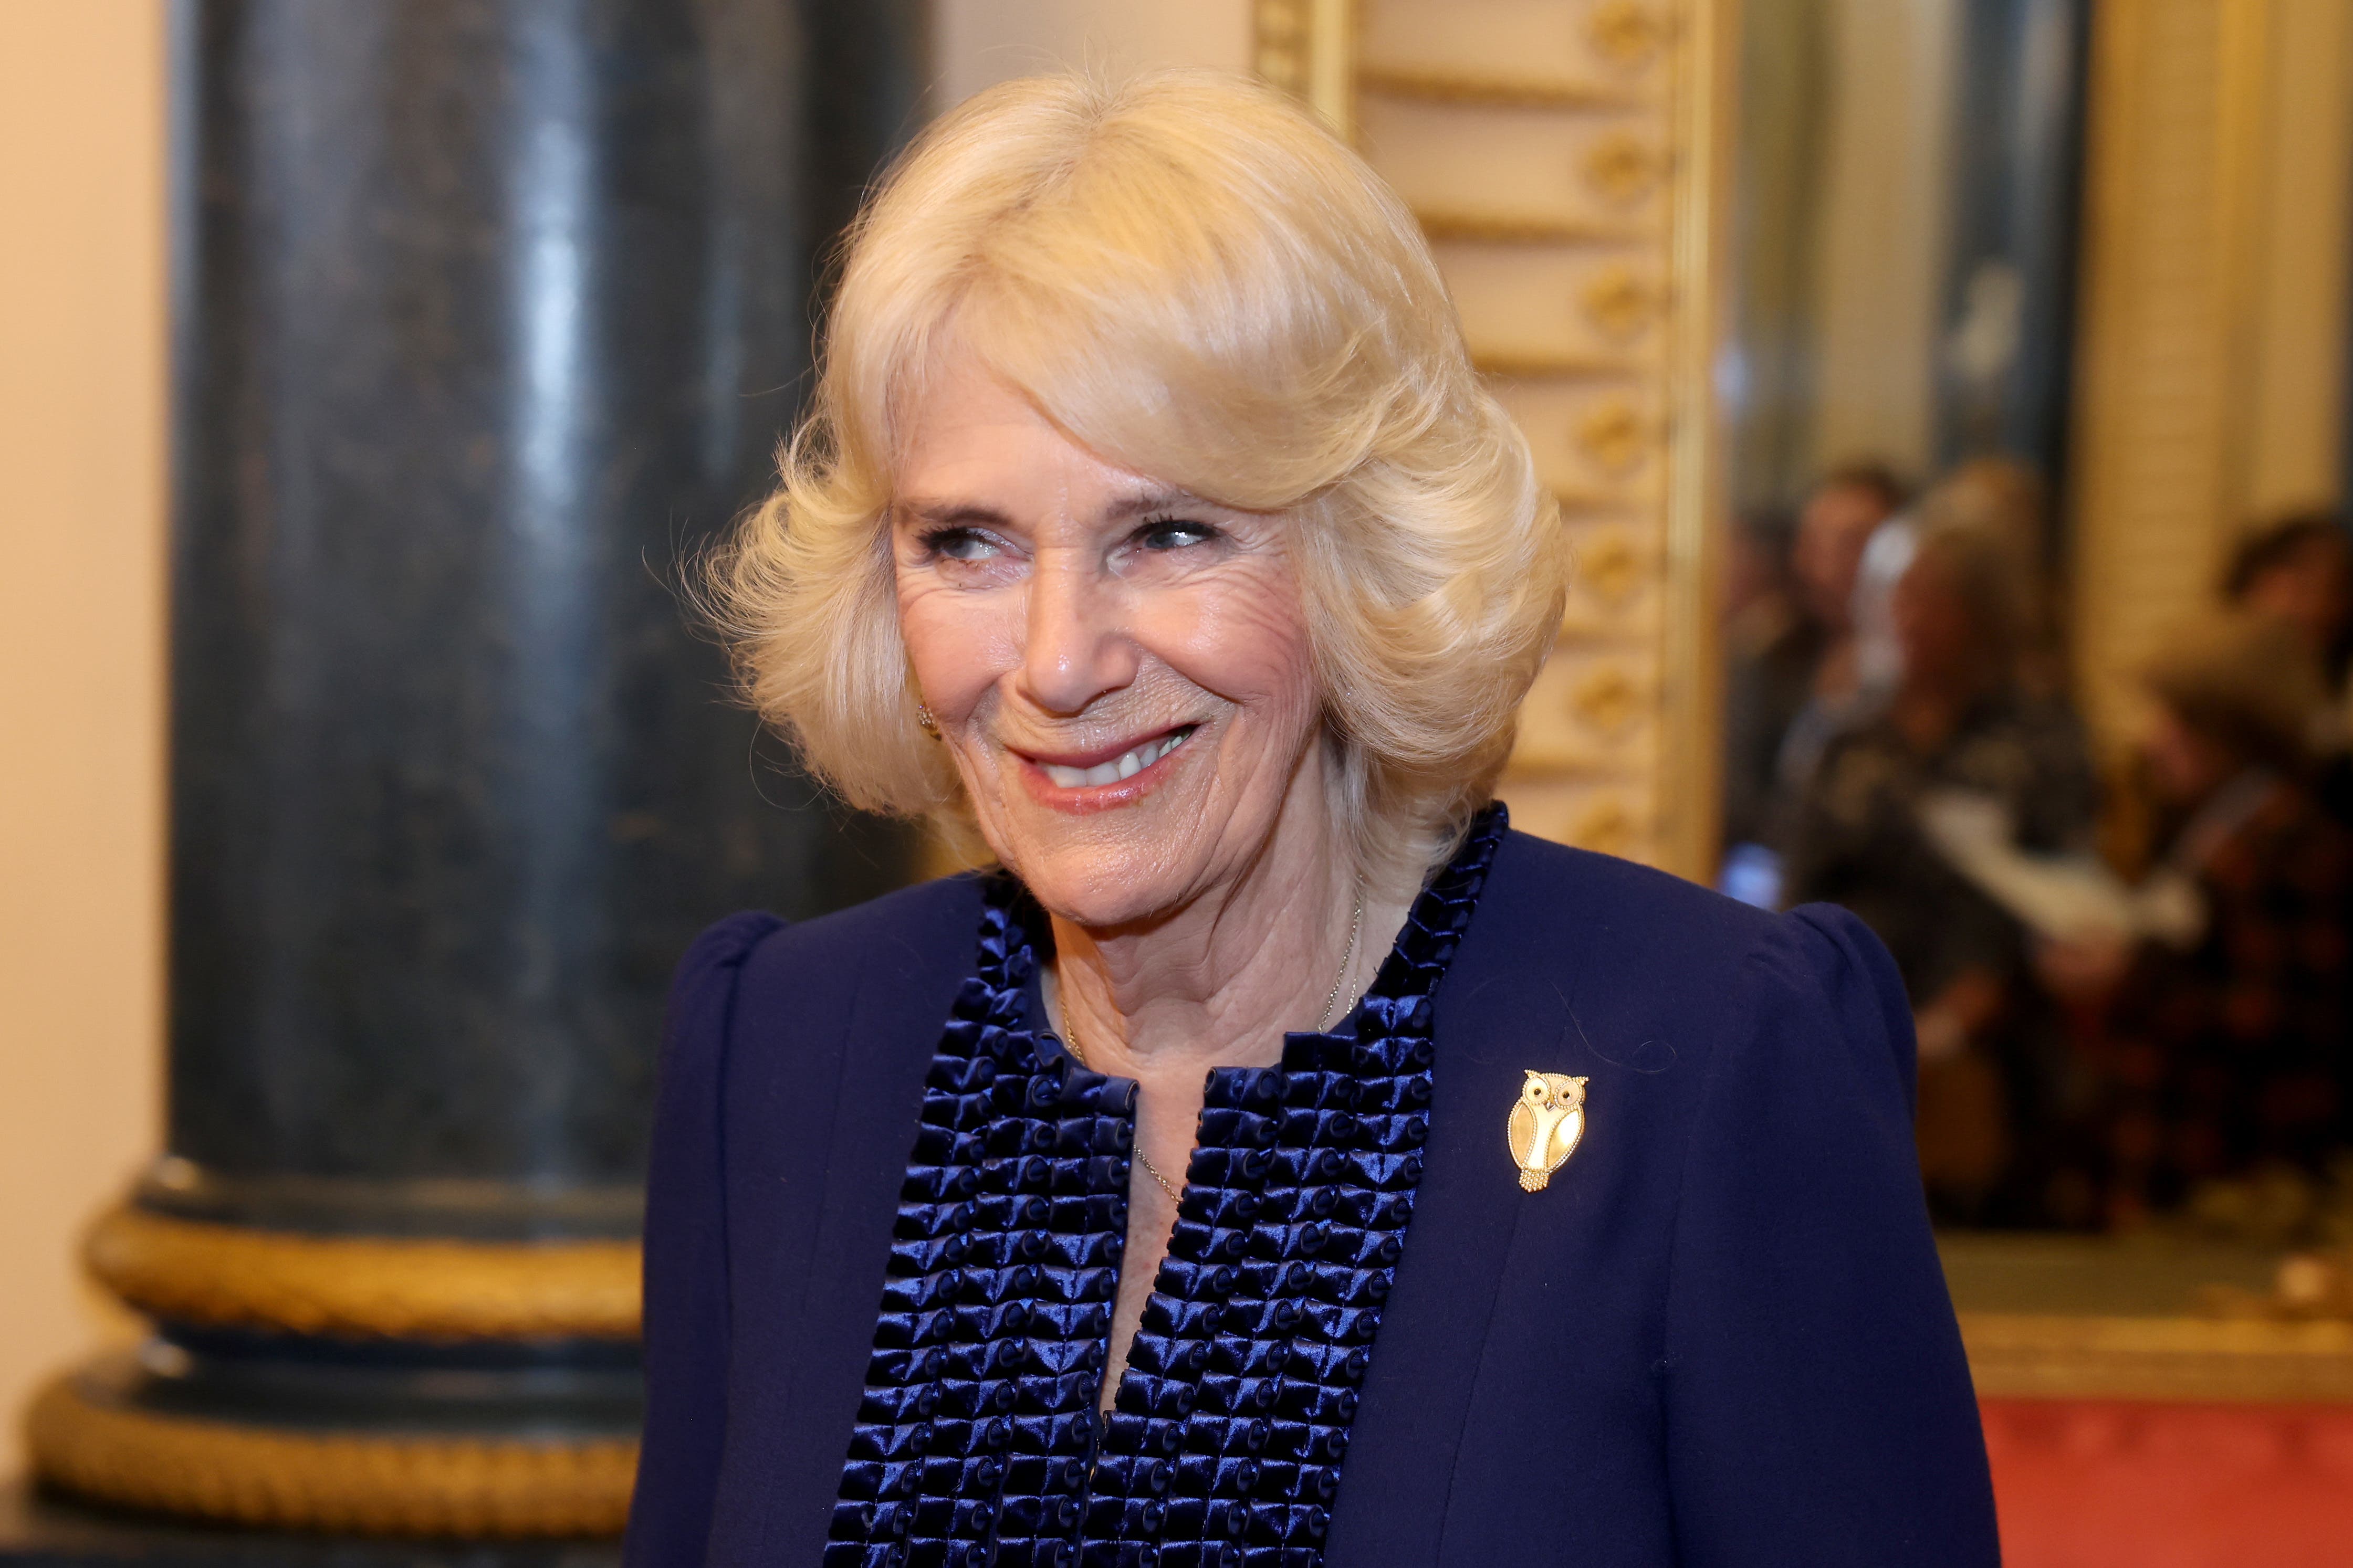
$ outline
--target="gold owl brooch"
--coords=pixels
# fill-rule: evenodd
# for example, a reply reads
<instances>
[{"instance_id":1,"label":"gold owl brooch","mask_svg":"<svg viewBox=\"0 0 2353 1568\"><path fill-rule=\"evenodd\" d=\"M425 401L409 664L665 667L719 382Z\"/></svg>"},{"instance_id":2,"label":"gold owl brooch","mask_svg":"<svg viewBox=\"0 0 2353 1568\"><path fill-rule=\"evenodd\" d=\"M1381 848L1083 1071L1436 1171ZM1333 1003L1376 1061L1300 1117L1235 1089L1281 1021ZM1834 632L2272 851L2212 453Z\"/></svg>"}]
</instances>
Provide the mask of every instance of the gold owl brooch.
<instances>
[{"instance_id":1,"label":"gold owl brooch","mask_svg":"<svg viewBox=\"0 0 2353 1568\"><path fill-rule=\"evenodd\" d=\"M1508 1117L1507 1132L1508 1147L1518 1168L1518 1183L1530 1194L1546 1188L1551 1176L1576 1151L1585 1129L1584 1108L1588 1079L1525 1070L1525 1083Z\"/></svg>"}]
</instances>

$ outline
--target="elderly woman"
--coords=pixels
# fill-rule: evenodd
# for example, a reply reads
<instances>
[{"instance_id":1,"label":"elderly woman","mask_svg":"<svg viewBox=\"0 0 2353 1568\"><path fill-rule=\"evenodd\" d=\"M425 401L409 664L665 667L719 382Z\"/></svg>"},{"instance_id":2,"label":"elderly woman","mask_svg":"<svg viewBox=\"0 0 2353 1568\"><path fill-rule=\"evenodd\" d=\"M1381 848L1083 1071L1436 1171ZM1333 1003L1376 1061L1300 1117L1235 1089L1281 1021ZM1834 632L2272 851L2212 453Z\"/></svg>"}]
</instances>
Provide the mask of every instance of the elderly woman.
<instances>
[{"instance_id":1,"label":"elderly woman","mask_svg":"<svg viewBox=\"0 0 2353 1568\"><path fill-rule=\"evenodd\" d=\"M813 414L722 575L756 701L848 799L969 831L1002 864L798 926L749 914L714 927L682 965L664 1058L647 1230L649 1418L628 1550L634 1564L1076 1564L1992 1563L1992 1510L1969 1383L1912 1167L1910 1032L1899 979L1875 942L1835 910L1764 915L1646 869L1512 835L1491 793L1562 609L1567 549L1525 444L1475 376L1439 276L1409 215L1358 159L1278 95L1220 77L1174 74L1113 91L1060 78L999 87L936 123L875 195L849 251Z\"/></svg>"}]
</instances>

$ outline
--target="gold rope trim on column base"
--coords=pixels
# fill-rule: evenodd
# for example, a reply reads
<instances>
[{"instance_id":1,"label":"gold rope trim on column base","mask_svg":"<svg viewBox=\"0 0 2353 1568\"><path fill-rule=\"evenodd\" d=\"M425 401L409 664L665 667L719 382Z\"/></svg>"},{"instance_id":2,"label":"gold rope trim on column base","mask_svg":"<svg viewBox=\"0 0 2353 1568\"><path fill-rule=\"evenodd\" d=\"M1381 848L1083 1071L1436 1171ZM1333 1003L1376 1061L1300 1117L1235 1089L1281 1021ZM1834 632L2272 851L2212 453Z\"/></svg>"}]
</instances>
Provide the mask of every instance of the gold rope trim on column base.
<instances>
[{"instance_id":1,"label":"gold rope trim on column base","mask_svg":"<svg viewBox=\"0 0 2353 1568\"><path fill-rule=\"evenodd\" d=\"M632 1341L639 1330L639 1247L629 1242L471 1243L432 1239L314 1236L180 1220L127 1205L101 1216L85 1240L84 1259L93 1277L128 1304L151 1315L195 1324L343 1337L455 1341L565 1337Z\"/></svg>"},{"instance_id":2,"label":"gold rope trim on column base","mask_svg":"<svg viewBox=\"0 0 2353 1568\"><path fill-rule=\"evenodd\" d=\"M45 1481L101 1502L245 1526L380 1535L479 1537L582 1537L617 1535L626 1522L638 1446L623 1439L571 1442L295 1430L152 1414L96 1398L68 1376L45 1387L29 1412L28 1435L35 1472Z\"/></svg>"}]
</instances>

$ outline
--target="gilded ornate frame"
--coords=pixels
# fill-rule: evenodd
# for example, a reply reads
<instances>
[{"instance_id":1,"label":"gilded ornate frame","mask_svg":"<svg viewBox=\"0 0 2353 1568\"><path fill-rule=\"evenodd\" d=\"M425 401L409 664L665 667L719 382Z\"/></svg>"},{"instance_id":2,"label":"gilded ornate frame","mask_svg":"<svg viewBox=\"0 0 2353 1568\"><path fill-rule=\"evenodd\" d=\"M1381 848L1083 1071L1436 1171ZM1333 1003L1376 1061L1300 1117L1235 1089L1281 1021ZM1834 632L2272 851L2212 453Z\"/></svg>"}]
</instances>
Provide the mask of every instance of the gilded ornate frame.
<instances>
[{"instance_id":1,"label":"gilded ornate frame","mask_svg":"<svg viewBox=\"0 0 2353 1568\"><path fill-rule=\"evenodd\" d=\"M1367 12L1363 0L1256 0L1257 64L1261 75L1310 100L1342 133L1356 137L1362 91L1437 104L1598 111L1634 117L1641 144L1655 144L1656 169L1627 169L1633 183L1668 181L1662 352L1652 372L1659 418L1584 436L1588 447L1622 437L1663 470L1657 497L1641 501L1565 490L1571 512L1640 509L1635 540L1603 535L1585 554L1586 581L1656 569L1656 627L1614 647L1612 668L1584 678L1571 706L1584 721L1571 763L1525 743L1504 787L1569 793L1579 804L1560 812L1523 811L1522 825L1589 847L1631 854L1695 879L1711 880L1720 847L1722 677L1715 600L1725 529L1725 448L1712 386L1715 357L1725 329L1727 206L1739 11L1737 0L1564 0L1564 16L1580 20L1593 53L1645 68L1663 57L1669 78L1664 92L1638 91L1607 80L1560 80L1490 71L1392 69L1356 58ZM1628 231L1607 223L1433 210L1422 215L1433 239L1577 247L1623 245ZM1516 356L1488 347L1480 363L1497 377L1577 375L1597 369L1542 353Z\"/></svg>"}]
</instances>

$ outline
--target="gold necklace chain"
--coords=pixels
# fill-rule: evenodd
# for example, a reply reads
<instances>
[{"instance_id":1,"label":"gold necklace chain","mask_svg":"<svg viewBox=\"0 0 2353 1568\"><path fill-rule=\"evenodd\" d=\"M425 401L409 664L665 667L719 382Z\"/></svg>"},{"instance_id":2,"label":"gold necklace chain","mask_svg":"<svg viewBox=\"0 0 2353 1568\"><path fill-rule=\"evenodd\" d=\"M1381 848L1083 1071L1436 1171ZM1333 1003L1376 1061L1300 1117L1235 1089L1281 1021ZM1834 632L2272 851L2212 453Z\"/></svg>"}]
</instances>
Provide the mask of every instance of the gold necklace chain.
<instances>
[{"instance_id":1,"label":"gold necklace chain","mask_svg":"<svg viewBox=\"0 0 2353 1568\"><path fill-rule=\"evenodd\" d=\"M1317 1033L1324 1032L1335 1022L1341 991L1356 953L1363 916L1362 884L1359 880L1353 895L1351 924L1342 960L1317 1026Z\"/></svg>"},{"instance_id":2,"label":"gold necklace chain","mask_svg":"<svg viewBox=\"0 0 2353 1568\"><path fill-rule=\"evenodd\" d=\"M1354 961L1359 940L1363 914L1362 888L1359 882L1354 898L1350 930L1340 966L1316 1028L1319 1034L1330 1026L1338 1005L1340 993ZM1140 1140L1132 1151L1147 1175L1174 1201L1181 1202L1182 1191L1159 1171L1141 1148ZM1082 1068L1093 1070L1078 1038L1066 1006L1064 1020L1064 1044Z\"/></svg>"}]
</instances>

